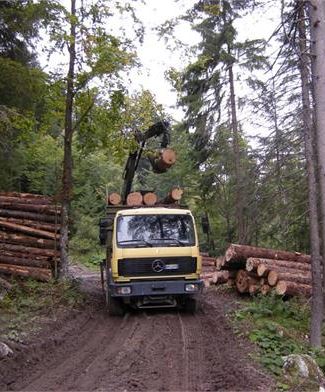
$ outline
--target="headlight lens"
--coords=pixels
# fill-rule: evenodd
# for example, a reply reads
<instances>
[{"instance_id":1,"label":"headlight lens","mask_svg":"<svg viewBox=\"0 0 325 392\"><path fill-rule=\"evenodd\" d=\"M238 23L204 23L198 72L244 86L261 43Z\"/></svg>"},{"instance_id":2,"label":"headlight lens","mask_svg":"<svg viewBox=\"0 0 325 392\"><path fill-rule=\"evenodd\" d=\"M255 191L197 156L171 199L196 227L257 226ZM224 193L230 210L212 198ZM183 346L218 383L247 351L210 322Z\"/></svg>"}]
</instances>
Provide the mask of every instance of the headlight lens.
<instances>
[{"instance_id":1,"label":"headlight lens","mask_svg":"<svg viewBox=\"0 0 325 392\"><path fill-rule=\"evenodd\" d=\"M185 287L185 291L188 292L196 292L200 289L199 288L198 284L186 284Z\"/></svg>"},{"instance_id":2,"label":"headlight lens","mask_svg":"<svg viewBox=\"0 0 325 392\"><path fill-rule=\"evenodd\" d=\"M130 294L131 292L131 287L127 286L122 286L124 287L117 287L116 290L117 294L121 294L123 295Z\"/></svg>"}]
</instances>

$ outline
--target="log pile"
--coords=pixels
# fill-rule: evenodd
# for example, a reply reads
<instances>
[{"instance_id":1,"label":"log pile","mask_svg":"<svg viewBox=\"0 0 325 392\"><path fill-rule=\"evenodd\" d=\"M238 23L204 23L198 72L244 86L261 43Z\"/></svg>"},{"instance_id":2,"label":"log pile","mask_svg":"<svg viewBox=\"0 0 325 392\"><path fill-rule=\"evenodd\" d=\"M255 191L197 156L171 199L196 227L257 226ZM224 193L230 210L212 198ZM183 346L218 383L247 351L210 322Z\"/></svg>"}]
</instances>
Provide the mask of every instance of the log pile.
<instances>
[{"instance_id":1,"label":"log pile","mask_svg":"<svg viewBox=\"0 0 325 392\"><path fill-rule=\"evenodd\" d=\"M30 277L42 281L48 281L57 274L59 260L60 218L60 206L56 204L54 199L48 196L24 193L10 192L0 192L0 273L4 276L17 276Z\"/></svg>"},{"instance_id":2,"label":"log pile","mask_svg":"<svg viewBox=\"0 0 325 392\"><path fill-rule=\"evenodd\" d=\"M230 286L235 286L239 293L249 293L252 295L259 293L265 295L273 289L277 295L285 296L311 296L312 289L311 264L311 258L309 255L293 252L256 247L245 245L231 244L226 251L225 255L216 259L216 269L221 272L228 271L229 275L227 283Z\"/></svg>"},{"instance_id":3,"label":"log pile","mask_svg":"<svg viewBox=\"0 0 325 392\"><path fill-rule=\"evenodd\" d=\"M127 195L126 201L126 205L131 207L142 206L159 206L167 204L170 205L176 204L175 205L179 204L182 198L183 194L183 189L177 187L173 187L170 191L163 199L159 200L157 194L151 191L132 192ZM121 205L122 201L122 196L118 193L114 192L107 195L107 204L113 206L117 206Z\"/></svg>"},{"instance_id":4,"label":"log pile","mask_svg":"<svg viewBox=\"0 0 325 392\"><path fill-rule=\"evenodd\" d=\"M222 270L218 270L217 266L218 264L218 258L211 257L206 253L201 253L202 263L202 271L200 276L204 283L205 288L211 285L227 283L229 284L230 280L235 278L236 274L234 271Z\"/></svg>"}]
</instances>

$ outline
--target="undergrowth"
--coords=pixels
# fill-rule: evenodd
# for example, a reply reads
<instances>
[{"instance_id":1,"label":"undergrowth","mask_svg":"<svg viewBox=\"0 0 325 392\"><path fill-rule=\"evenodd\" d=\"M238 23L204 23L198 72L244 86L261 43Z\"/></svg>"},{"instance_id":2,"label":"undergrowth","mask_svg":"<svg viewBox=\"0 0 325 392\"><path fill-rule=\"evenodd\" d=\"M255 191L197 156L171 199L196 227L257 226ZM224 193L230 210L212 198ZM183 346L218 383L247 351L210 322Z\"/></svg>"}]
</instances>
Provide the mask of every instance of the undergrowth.
<instances>
[{"instance_id":1,"label":"undergrowth","mask_svg":"<svg viewBox=\"0 0 325 392\"><path fill-rule=\"evenodd\" d=\"M235 312L235 316L234 320L237 333L246 335L253 342L258 346L258 350L257 359L274 375L278 378L280 390L291 389L292 386L283 382L282 376L283 356L291 354L310 354L316 361L322 370L325 371L325 354L323 350L314 350L310 348L308 339L310 312L310 305L306 300L294 298L289 301L283 301L283 299L274 295L268 296L258 296L249 303Z\"/></svg>"},{"instance_id":2,"label":"undergrowth","mask_svg":"<svg viewBox=\"0 0 325 392\"><path fill-rule=\"evenodd\" d=\"M0 302L0 339L19 341L23 341L26 336L31 332L35 332L41 325L39 324L54 321L58 310L68 310L80 306L84 301L84 297L75 283L68 281L63 281L59 282L53 281L46 283L33 280L11 280L12 288L4 298Z\"/></svg>"}]
</instances>

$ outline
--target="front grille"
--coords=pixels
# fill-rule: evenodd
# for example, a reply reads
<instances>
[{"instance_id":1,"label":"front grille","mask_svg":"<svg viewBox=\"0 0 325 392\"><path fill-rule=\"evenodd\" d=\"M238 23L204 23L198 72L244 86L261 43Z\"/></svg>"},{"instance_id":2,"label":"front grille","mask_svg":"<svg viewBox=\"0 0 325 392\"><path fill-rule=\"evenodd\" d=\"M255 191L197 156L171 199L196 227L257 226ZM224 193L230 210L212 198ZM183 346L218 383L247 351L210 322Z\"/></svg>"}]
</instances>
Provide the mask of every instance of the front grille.
<instances>
[{"instance_id":1,"label":"front grille","mask_svg":"<svg viewBox=\"0 0 325 392\"><path fill-rule=\"evenodd\" d=\"M118 260L118 274L121 276L131 277L134 276L158 276L181 275L195 273L197 268L197 263L196 258L188 257L167 257L165 258L144 258L124 259Z\"/></svg>"}]
</instances>

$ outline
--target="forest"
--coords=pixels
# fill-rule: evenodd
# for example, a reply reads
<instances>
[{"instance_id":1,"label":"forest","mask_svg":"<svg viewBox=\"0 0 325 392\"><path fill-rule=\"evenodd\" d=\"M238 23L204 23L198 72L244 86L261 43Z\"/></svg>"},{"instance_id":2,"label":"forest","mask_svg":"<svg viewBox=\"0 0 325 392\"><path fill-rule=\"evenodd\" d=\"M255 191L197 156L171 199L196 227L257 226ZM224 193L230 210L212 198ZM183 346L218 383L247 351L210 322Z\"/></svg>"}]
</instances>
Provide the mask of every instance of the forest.
<instances>
[{"instance_id":1,"label":"forest","mask_svg":"<svg viewBox=\"0 0 325 392\"><path fill-rule=\"evenodd\" d=\"M184 3L179 14L149 32L141 18L136 1L123 2L102 0L94 1L2 0L0 4L0 191L33 193L55 197L63 203L63 225L69 238L69 259L97 266L105 254L98 242L98 222L105 212L105 200L108 193L121 190L123 169L129 153L134 147L134 132L145 132L152 123L165 119L171 123L171 145L177 153L177 164L165 174L154 174L145 162L141 162L133 189L151 188L162 198L175 184L184 190L184 201L195 215L199 232L201 250L217 256L223 253L230 242L312 254L314 286L322 292L321 271L321 253L325 230L321 217L325 214L324 158L324 72L321 67L323 53L317 52L323 43L322 36L325 7L321 1L215 0L196 0ZM153 91L133 88L130 72L136 68L141 74L142 64L137 52L147 34L156 34L172 48L174 56L187 54L187 61L182 68L172 67L164 74L177 97L177 108L182 110L183 118L177 121L157 99ZM262 15L273 10L277 18L274 30L270 36L241 40L239 22L249 16ZM185 24L197 34L198 42L191 46L177 38L177 27ZM202 231L201 222L210 227L207 234ZM248 136L247 131L255 128L255 137Z\"/></svg>"}]
</instances>

